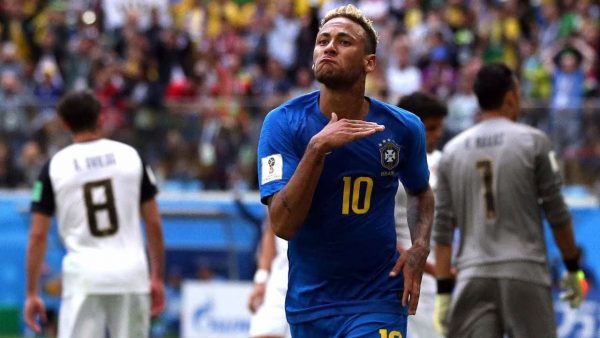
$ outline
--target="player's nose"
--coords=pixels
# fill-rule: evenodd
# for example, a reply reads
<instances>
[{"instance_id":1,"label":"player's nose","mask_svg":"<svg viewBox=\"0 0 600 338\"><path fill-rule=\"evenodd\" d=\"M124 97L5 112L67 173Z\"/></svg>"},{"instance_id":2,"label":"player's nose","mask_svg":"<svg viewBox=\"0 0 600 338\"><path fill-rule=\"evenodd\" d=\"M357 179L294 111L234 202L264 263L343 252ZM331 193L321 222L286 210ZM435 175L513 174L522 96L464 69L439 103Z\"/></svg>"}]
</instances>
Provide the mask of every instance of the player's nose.
<instances>
[{"instance_id":1,"label":"player's nose","mask_svg":"<svg viewBox=\"0 0 600 338\"><path fill-rule=\"evenodd\" d=\"M334 39L331 39L328 44L324 47L324 54L328 56L333 56L337 55L337 51L335 46Z\"/></svg>"}]
</instances>

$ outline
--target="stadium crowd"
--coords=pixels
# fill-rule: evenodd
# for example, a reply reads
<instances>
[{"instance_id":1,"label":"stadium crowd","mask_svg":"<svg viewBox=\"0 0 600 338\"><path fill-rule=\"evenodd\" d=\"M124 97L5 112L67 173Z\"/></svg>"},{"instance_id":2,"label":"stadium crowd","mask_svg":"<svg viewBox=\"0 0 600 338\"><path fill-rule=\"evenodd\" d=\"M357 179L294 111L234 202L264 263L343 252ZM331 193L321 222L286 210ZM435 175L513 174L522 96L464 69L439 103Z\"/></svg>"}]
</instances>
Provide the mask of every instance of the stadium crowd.
<instances>
[{"instance_id":1,"label":"stadium crowd","mask_svg":"<svg viewBox=\"0 0 600 338\"><path fill-rule=\"evenodd\" d=\"M162 187L196 191L200 189L256 189L256 143L264 114L288 98L317 88L311 74L312 49L320 18L328 10L345 3L354 3L373 20L380 35L377 71L368 78L367 94L395 104L400 97L419 89L435 94L449 104L445 140L473 124L478 115L477 101L471 89L474 75L482 64L493 61L504 61L519 73L524 104L524 121L544 129L552 136L571 183L600 184L600 108L599 93L600 5L590 0L543 0L539 1L495 0L359 0L272 0L192 0L164 1L163 7L148 6L161 1L119 1L118 21L108 7L109 0L1 0L0 13L0 187L29 187L47 159L70 141L54 114L57 101L67 90L87 88L95 92L102 102L102 118L106 136L133 144L156 171Z\"/></svg>"}]
</instances>

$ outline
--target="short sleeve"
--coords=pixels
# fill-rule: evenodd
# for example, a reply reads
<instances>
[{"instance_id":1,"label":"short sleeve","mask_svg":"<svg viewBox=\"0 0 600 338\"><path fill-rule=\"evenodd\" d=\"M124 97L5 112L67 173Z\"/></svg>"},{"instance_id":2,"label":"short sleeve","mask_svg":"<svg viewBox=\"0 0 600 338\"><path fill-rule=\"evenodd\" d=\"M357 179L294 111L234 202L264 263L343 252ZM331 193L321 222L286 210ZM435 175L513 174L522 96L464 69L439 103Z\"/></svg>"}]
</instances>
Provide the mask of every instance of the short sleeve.
<instances>
[{"instance_id":1,"label":"short sleeve","mask_svg":"<svg viewBox=\"0 0 600 338\"><path fill-rule=\"evenodd\" d=\"M435 192L435 209L432 236L433 240L437 243L448 245L452 244L455 224L456 224L451 191L448 175L449 171L448 154L445 150L439 162L438 173L438 180Z\"/></svg>"},{"instance_id":2,"label":"short sleeve","mask_svg":"<svg viewBox=\"0 0 600 338\"><path fill-rule=\"evenodd\" d=\"M39 175L32 188L31 208L31 212L35 212L42 213L48 216L52 216L55 211L55 201L51 178L50 177L50 161L48 161L42 168Z\"/></svg>"},{"instance_id":3,"label":"short sleeve","mask_svg":"<svg viewBox=\"0 0 600 338\"><path fill-rule=\"evenodd\" d=\"M293 129L287 121L285 109L279 108L269 113L264 120L259 139L257 153L258 181L262 203L266 204L267 198L271 196L283 188L289 181L296 169L302 156L295 151L294 134Z\"/></svg>"},{"instance_id":4,"label":"short sleeve","mask_svg":"<svg viewBox=\"0 0 600 338\"><path fill-rule=\"evenodd\" d=\"M151 167L142 160L142 177L140 199L140 203L143 203L155 197L158 193L158 189L156 183L156 179Z\"/></svg>"},{"instance_id":5,"label":"short sleeve","mask_svg":"<svg viewBox=\"0 0 600 338\"><path fill-rule=\"evenodd\" d=\"M417 193L422 191L429 185L429 171L427 163L426 149L425 132L424 126L417 116L411 115L407 121L407 130L409 134L403 148L405 148L400 150L405 152L403 164L399 171L400 179L407 191L411 193Z\"/></svg>"}]
</instances>

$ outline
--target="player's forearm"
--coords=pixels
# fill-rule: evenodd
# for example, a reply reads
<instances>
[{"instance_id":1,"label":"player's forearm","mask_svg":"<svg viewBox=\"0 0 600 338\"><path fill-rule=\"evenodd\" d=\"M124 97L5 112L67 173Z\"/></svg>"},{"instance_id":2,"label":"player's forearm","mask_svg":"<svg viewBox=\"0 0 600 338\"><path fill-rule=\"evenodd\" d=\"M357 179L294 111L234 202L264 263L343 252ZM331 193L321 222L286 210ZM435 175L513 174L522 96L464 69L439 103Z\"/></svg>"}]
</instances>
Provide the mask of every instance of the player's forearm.
<instances>
[{"instance_id":1,"label":"player's forearm","mask_svg":"<svg viewBox=\"0 0 600 338\"><path fill-rule=\"evenodd\" d=\"M32 223L29 237L27 250L26 271L27 275L26 280L26 296L32 296L38 294L38 284L47 247L47 232L50 225L50 217L35 213L32 216Z\"/></svg>"},{"instance_id":2,"label":"player's forearm","mask_svg":"<svg viewBox=\"0 0 600 338\"><path fill-rule=\"evenodd\" d=\"M562 255L565 260L576 259L578 255L578 250L575 241L572 224L570 221L568 224L562 227L553 227L552 232L556 243Z\"/></svg>"},{"instance_id":3,"label":"player's forearm","mask_svg":"<svg viewBox=\"0 0 600 338\"><path fill-rule=\"evenodd\" d=\"M418 194L413 194L409 193L408 196L407 219L413 245L421 245L429 249L434 211L434 201L433 192L429 186Z\"/></svg>"},{"instance_id":4,"label":"player's forearm","mask_svg":"<svg viewBox=\"0 0 600 338\"><path fill-rule=\"evenodd\" d=\"M159 222L156 226L152 226L153 230L150 231L148 235L148 245L150 264L151 272L151 276L153 279L162 281L164 280L165 262L164 247L164 243L162 235L162 231Z\"/></svg>"},{"instance_id":5,"label":"player's forearm","mask_svg":"<svg viewBox=\"0 0 600 338\"><path fill-rule=\"evenodd\" d=\"M272 197L269 204L269 214L272 228L274 232L278 237L289 240L296 234L307 215L312 203L313 198L323 167L325 156L324 152L316 145L310 142L296 170L289 181L286 186Z\"/></svg>"},{"instance_id":6,"label":"player's forearm","mask_svg":"<svg viewBox=\"0 0 600 338\"><path fill-rule=\"evenodd\" d=\"M435 275L437 279L447 279L452 278L451 265L451 259L452 247L451 245L436 243L434 251L435 251Z\"/></svg>"},{"instance_id":7,"label":"player's forearm","mask_svg":"<svg viewBox=\"0 0 600 338\"><path fill-rule=\"evenodd\" d=\"M158 207L155 200L153 199L142 204L142 214L146 227L146 233L149 259L150 263L151 277L154 280L163 281L164 279L165 264L164 243L163 234Z\"/></svg>"}]
</instances>

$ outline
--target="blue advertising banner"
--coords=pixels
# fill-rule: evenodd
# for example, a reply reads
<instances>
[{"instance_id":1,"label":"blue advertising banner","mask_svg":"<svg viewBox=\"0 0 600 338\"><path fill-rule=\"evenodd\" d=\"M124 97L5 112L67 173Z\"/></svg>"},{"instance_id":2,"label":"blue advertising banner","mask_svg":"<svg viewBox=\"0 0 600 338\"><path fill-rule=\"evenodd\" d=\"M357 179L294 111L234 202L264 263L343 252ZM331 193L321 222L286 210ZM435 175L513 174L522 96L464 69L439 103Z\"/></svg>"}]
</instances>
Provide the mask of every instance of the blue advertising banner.
<instances>
[{"instance_id":1,"label":"blue advertising banner","mask_svg":"<svg viewBox=\"0 0 600 338\"><path fill-rule=\"evenodd\" d=\"M211 250L223 257L223 273L226 278L248 280L254 268L254 247L259 236L257 227L249 223L247 217L243 217L231 194L196 193L188 195L175 195L161 194L158 201L161 208L167 249L172 252L171 258L177 262L192 258L194 250L204 250L202 255ZM600 291L597 278L600 273L600 207L595 199L582 204L567 199L572 212L576 240L583 253L582 264L590 289L587 299L579 309L570 309L567 303L560 301L558 286L553 289L559 338L600 338ZM4 286L0 291L0 308L11 308L20 314L24 292L24 264L29 226L29 192L6 192L0 192L0 217L3 221L3 235L0 239L0 284ZM230 310L214 307L211 316L197 316L195 322L187 322L189 330L200 330L216 323L231 323L240 323L239 318L229 318ZM546 226L549 260L553 281L557 286L564 271L564 265L549 228ZM49 242L47 265L58 275L63 252L58 234L52 233ZM249 194L242 200L248 212L260 220L264 215L264 207L258 202L258 196ZM245 309L245 298L240 296L237 303L230 306ZM54 307L59 304L46 304ZM232 337L230 331L226 337ZM191 262L192 266L199 263Z\"/></svg>"}]
</instances>

